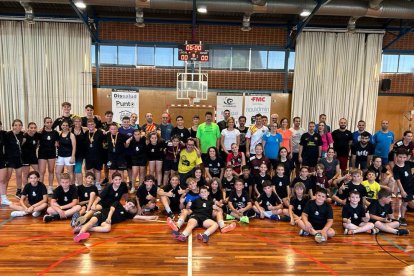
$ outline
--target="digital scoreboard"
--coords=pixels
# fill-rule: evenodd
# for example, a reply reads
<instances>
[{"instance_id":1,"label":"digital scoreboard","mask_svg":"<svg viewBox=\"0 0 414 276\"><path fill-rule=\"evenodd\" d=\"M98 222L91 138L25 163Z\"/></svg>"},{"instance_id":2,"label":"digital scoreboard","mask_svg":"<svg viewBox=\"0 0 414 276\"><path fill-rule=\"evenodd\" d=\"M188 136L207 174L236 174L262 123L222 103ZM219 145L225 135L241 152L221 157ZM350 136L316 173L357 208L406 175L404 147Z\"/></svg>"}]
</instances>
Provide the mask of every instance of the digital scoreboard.
<instances>
[{"instance_id":1,"label":"digital scoreboard","mask_svg":"<svg viewBox=\"0 0 414 276\"><path fill-rule=\"evenodd\" d=\"M178 59L181 61L191 61L208 62L209 60L209 50L205 49L203 44L185 44L180 47L179 48L178 55Z\"/></svg>"}]
</instances>

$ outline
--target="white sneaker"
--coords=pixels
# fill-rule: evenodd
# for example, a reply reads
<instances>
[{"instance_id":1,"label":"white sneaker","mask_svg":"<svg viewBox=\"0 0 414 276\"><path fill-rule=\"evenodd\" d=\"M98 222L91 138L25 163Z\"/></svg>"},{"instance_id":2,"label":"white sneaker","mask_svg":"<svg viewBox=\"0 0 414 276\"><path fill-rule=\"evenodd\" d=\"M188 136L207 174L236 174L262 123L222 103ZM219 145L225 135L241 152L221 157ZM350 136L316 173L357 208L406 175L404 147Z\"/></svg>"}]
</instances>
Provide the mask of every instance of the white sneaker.
<instances>
[{"instance_id":1,"label":"white sneaker","mask_svg":"<svg viewBox=\"0 0 414 276\"><path fill-rule=\"evenodd\" d=\"M101 191L102 189L101 185L99 184L101 183L95 183L96 188L97 186L98 191Z\"/></svg>"},{"instance_id":2,"label":"white sneaker","mask_svg":"<svg viewBox=\"0 0 414 276\"><path fill-rule=\"evenodd\" d=\"M52 195L53 193L53 187L49 186L48 185L47 190L48 195Z\"/></svg>"},{"instance_id":3,"label":"white sneaker","mask_svg":"<svg viewBox=\"0 0 414 276\"><path fill-rule=\"evenodd\" d=\"M1 205L7 205L8 206L12 204L12 203L7 197L6 195L6 197L2 197L1 201Z\"/></svg>"},{"instance_id":4,"label":"white sneaker","mask_svg":"<svg viewBox=\"0 0 414 276\"><path fill-rule=\"evenodd\" d=\"M135 191L136 191L134 186L133 186L130 191L131 194L135 193Z\"/></svg>"},{"instance_id":5,"label":"white sneaker","mask_svg":"<svg viewBox=\"0 0 414 276\"><path fill-rule=\"evenodd\" d=\"M12 217L21 217L26 215L28 214L24 211L13 211L11 214Z\"/></svg>"},{"instance_id":6,"label":"white sneaker","mask_svg":"<svg viewBox=\"0 0 414 276\"><path fill-rule=\"evenodd\" d=\"M39 217L41 214L41 212L39 211L34 211L32 214L33 217Z\"/></svg>"}]
</instances>

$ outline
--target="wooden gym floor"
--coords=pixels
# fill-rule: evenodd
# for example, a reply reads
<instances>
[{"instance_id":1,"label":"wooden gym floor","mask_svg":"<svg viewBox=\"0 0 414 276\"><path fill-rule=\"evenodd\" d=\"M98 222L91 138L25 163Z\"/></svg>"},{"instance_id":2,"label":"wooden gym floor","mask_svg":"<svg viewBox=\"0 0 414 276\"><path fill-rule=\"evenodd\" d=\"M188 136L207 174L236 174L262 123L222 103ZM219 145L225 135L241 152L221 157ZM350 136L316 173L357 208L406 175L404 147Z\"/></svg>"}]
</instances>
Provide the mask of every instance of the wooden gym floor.
<instances>
[{"instance_id":1,"label":"wooden gym floor","mask_svg":"<svg viewBox=\"0 0 414 276\"><path fill-rule=\"evenodd\" d=\"M338 234L326 244L317 245L311 237L298 237L298 228L283 222L253 219L249 225L238 224L236 230L227 234L215 233L207 245L195 239L195 235L203 230L197 229L188 243L182 243L172 239L169 228L165 223L165 217L159 211L160 221L154 222L130 221L114 225L111 233L92 233L91 238L83 243L74 243L69 221L59 221L46 224L39 218L28 217L10 218L10 209L3 206L0 209L0 275L136 275L141 274L164 275L244 275L248 274L277 275L414 275L414 215L408 212L409 229L413 232L410 236L400 237L389 234L380 234L376 237L368 234L359 234L355 236L344 236L340 222L340 207L333 206L335 217L334 228ZM15 185L13 180L8 191L9 195L15 194ZM18 200L9 196L12 201Z\"/></svg>"}]
</instances>

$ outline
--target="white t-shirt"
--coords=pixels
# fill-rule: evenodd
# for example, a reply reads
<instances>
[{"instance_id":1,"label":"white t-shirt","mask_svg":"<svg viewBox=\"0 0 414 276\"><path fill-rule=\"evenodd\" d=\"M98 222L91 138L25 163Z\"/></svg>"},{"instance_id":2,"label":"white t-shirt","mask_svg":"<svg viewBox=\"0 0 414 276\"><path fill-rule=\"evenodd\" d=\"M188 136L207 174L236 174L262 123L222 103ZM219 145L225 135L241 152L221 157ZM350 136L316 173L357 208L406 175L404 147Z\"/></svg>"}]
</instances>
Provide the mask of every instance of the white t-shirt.
<instances>
[{"instance_id":1,"label":"white t-shirt","mask_svg":"<svg viewBox=\"0 0 414 276\"><path fill-rule=\"evenodd\" d=\"M296 131L293 127L289 129L292 133L292 152L295 153L299 153L299 145L301 136L305 133L305 130L301 128L297 130Z\"/></svg>"},{"instance_id":2,"label":"white t-shirt","mask_svg":"<svg viewBox=\"0 0 414 276\"><path fill-rule=\"evenodd\" d=\"M221 134L224 138L224 144L225 148L227 151L231 151L231 146L232 144L237 142L237 136L240 136L240 131L237 129L233 129L232 131L226 130L228 129L223 129L221 133Z\"/></svg>"},{"instance_id":3,"label":"white t-shirt","mask_svg":"<svg viewBox=\"0 0 414 276\"><path fill-rule=\"evenodd\" d=\"M251 154L255 154L255 148L257 144L262 143L262 140L263 134L269 131L267 127L265 126L260 127L262 128L257 128L257 126L255 125L251 125L253 126L250 126L246 134L246 138L249 138L250 140L250 152Z\"/></svg>"}]
</instances>

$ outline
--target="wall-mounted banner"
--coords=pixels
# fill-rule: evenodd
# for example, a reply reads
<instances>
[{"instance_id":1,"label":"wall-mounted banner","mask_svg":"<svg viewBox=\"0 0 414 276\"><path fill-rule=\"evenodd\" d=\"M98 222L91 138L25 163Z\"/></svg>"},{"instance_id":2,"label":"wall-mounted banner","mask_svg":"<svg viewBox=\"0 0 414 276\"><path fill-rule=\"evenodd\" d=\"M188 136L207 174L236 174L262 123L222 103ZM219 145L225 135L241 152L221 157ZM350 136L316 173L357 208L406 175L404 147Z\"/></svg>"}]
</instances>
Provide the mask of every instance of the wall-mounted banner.
<instances>
[{"instance_id":1,"label":"wall-mounted banner","mask_svg":"<svg viewBox=\"0 0 414 276\"><path fill-rule=\"evenodd\" d=\"M251 95L247 96L246 94L245 99L245 108L244 115L245 115L247 119L246 126L248 126L255 123L255 115L259 113L266 116L270 119L270 118L271 96L267 95Z\"/></svg>"},{"instance_id":2,"label":"wall-mounted banner","mask_svg":"<svg viewBox=\"0 0 414 276\"><path fill-rule=\"evenodd\" d=\"M112 92L112 112L114 113L113 120L118 123L122 123L122 118L126 116L130 117L132 113L139 114L139 94L137 91L127 90L118 90L114 89ZM139 115L138 119L137 123L139 123Z\"/></svg>"},{"instance_id":3,"label":"wall-mounted banner","mask_svg":"<svg viewBox=\"0 0 414 276\"><path fill-rule=\"evenodd\" d=\"M229 110L232 117L234 117L236 121L236 126L238 123L238 119L243 113L243 96L241 95L233 96L229 95L225 96L218 95L217 98L217 122L218 122L224 119L223 114L225 110Z\"/></svg>"}]
</instances>

